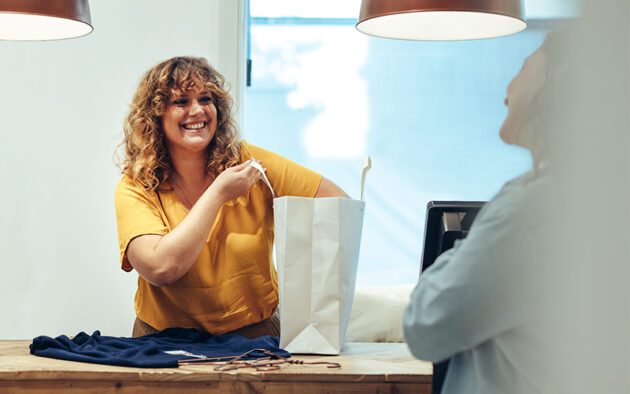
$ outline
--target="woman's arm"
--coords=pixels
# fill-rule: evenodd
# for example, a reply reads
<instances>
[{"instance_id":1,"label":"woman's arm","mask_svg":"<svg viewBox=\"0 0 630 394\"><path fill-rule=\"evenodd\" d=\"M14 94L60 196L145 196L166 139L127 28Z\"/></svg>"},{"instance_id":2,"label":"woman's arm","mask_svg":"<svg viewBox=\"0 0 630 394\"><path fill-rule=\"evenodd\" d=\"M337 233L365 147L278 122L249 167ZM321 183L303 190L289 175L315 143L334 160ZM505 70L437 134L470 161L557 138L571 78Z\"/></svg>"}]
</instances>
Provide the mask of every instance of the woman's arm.
<instances>
[{"instance_id":1,"label":"woman's arm","mask_svg":"<svg viewBox=\"0 0 630 394\"><path fill-rule=\"evenodd\" d=\"M536 213L524 206L519 206L519 200L508 199L504 201L499 201L499 205L511 204L511 210L496 209L497 200L489 202L477 218L467 238L448 251L439 256L431 267L422 273L404 314L403 325L406 341L411 351L416 357L429 361L442 361L457 353L470 349L513 328L522 324L531 317L532 306L537 294L535 287L539 252L531 236L538 230L529 220L535 221Z\"/></svg>"},{"instance_id":2,"label":"woman's arm","mask_svg":"<svg viewBox=\"0 0 630 394\"><path fill-rule=\"evenodd\" d=\"M260 178L260 173L246 163L226 170L220 174L194 205L186 217L169 233L165 235L148 234L136 237L129 244L126 251L128 260L141 276L155 286L162 286L170 284L182 277L195 262L201 251L221 206L225 203L243 194L253 186Z\"/></svg>"},{"instance_id":3,"label":"woman's arm","mask_svg":"<svg viewBox=\"0 0 630 394\"><path fill-rule=\"evenodd\" d=\"M315 196L316 198L323 197L344 197L348 198L349 197L341 188L331 181L324 177L321 182Z\"/></svg>"}]
</instances>

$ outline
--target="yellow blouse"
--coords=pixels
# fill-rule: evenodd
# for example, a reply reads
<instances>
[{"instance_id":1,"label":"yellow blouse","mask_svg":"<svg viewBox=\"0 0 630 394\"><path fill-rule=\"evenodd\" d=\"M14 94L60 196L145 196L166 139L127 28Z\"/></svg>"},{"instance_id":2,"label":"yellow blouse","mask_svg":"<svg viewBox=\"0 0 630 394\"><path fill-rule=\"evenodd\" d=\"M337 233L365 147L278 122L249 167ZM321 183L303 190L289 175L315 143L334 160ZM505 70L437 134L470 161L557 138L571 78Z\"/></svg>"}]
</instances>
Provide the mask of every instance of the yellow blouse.
<instances>
[{"instance_id":1,"label":"yellow blouse","mask_svg":"<svg viewBox=\"0 0 630 394\"><path fill-rule=\"evenodd\" d=\"M205 245L195 263L183 277L171 285L156 287L139 276L135 300L135 310L139 318L159 330L171 327L192 327L202 329L214 334L225 333L269 318L278 305L277 274L272 262L272 250L274 237L273 200L268 187L260 180L248 193L223 205L218 213ZM115 198L121 265L123 270L129 271L133 269L126 257L126 248L133 238L146 234L167 235L189 212L172 190L154 192L146 190L127 176L123 176L116 189ZM314 197L319 187L322 176L274 153L243 142L241 157L242 161L252 158L259 159L267 170L266 174L277 196L295 196Z\"/></svg>"}]
</instances>

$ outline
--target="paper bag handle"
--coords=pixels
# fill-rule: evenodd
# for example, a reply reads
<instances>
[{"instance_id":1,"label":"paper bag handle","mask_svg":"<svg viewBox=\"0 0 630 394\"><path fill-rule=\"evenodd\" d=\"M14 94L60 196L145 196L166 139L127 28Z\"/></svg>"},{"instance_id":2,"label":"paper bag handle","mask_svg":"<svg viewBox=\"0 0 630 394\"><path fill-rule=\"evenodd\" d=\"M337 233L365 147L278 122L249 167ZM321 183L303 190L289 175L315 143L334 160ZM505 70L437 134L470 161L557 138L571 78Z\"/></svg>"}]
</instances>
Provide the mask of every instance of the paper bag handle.
<instances>
[{"instance_id":1,"label":"paper bag handle","mask_svg":"<svg viewBox=\"0 0 630 394\"><path fill-rule=\"evenodd\" d=\"M364 199L364 192L365 180L368 172L371 168L372 166L371 157L368 155L365 159L365 161L362 170L361 182L360 191L360 200L363 201Z\"/></svg>"},{"instance_id":2,"label":"paper bag handle","mask_svg":"<svg viewBox=\"0 0 630 394\"><path fill-rule=\"evenodd\" d=\"M273 189L267 177L264 169L256 160L252 158L250 161L249 165L259 171L262 175L262 177L264 181L269 188L272 194L272 197L275 198L275 194Z\"/></svg>"}]
</instances>

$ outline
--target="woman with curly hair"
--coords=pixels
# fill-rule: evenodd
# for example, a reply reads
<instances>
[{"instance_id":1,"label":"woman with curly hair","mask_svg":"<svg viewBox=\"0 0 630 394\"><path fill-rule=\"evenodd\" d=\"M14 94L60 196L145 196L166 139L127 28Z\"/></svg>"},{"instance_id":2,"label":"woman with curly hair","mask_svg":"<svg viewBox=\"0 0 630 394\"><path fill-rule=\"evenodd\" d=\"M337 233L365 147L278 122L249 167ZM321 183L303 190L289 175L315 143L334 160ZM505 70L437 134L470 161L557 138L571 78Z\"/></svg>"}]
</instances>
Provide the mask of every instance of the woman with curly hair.
<instances>
[{"instance_id":1,"label":"woman with curly hair","mask_svg":"<svg viewBox=\"0 0 630 394\"><path fill-rule=\"evenodd\" d=\"M232 99L224 86L224 77L201 57L174 57L154 66L143 77L132 102L124 127L122 177L116 189L115 197L121 264L124 271L136 270L139 275L135 302L136 318L132 335L141 336L171 327L195 328L215 334L236 333L249 337L279 334L277 275L272 262L273 230L272 192L260 181L262 174L249 163L255 159L262 165L277 196L329 197L346 195L340 188L322 176L284 158L240 139L232 117Z\"/></svg>"}]
</instances>

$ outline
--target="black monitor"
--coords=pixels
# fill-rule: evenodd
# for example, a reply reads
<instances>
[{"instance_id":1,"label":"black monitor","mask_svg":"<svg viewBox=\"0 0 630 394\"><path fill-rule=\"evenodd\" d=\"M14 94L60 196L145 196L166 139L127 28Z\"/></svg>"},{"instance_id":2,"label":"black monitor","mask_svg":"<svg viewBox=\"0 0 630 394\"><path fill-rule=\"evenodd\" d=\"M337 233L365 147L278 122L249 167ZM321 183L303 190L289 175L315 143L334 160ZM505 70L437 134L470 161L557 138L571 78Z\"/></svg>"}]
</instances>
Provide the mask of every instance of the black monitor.
<instances>
[{"instance_id":1,"label":"black monitor","mask_svg":"<svg viewBox=\"0 0 630 394\"><path fill-rule=\"evenodd\" d=\"M447 250L453 247L455 241L466 237L476 216L485 202L476 201L472 202L454 201L430 201L427 206L424 241L421 271L422 272L432 265L438 256ZM448 368L449 360L433 364L432 393L437 394L441 393L442 387Z\"/></svg>"},{"instance_id":2,"label":"black monitor","mask_svg":"<svg viewBox=\"0 0 630 394\"><path fill-rule=\"evenodd\" d=\"M473 201L430 201L427 205L421 272L425 270L434 262L437 257L445 251L453 247L455 241L466 237L477 214L485 202Z\"/></svg>"}]
</instances>

